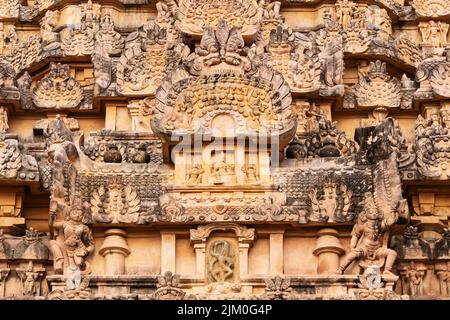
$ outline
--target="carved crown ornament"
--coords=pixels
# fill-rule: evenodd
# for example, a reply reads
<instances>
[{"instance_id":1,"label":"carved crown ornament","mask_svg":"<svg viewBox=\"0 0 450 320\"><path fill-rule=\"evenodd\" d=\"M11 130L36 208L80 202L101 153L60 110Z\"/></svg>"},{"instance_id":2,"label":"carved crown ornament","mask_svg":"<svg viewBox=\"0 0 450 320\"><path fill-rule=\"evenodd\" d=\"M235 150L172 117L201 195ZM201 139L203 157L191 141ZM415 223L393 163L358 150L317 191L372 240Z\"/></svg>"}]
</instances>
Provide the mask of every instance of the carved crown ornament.
<instances>
[{"instance_id":1,"label":"carved crown ornament","mask_svg":"<svg viewBox=\"0 0 450 320\"><path fill-rule=\"evenodd\" d=\"M419 66L416 73L416 81L420 83L419 88L414 95L414 98L420 100L437 98L437 99L450 97L450 50L446 50L443 54L425 59Z\"/></svg>"},{"instance_id":2,"label":"carved crown ornament","mask_svg":"<svg viewBox=\"0 0 450 320\"><path fill-rule=\"evenodd\" d=\"M386 69L386 63L378 60L370 63L368 71L366 75L360 75L358 83L349 90L344 98L344 103L343 107L347 109L352 109L358 107L366 107L377 108L381 107L388 108L412 109L412 97L415 90L415 83L404 74L401 81L396 78L389 75Z\"/></svg>"},{"instance_id":3,"label":"carved crown ornament","mask_svg":"<svg viewBox=\"0 0 450 320\"><path fill-rule=\"evenodd\" d=\"M154 115L152 119L152 129L164 137L173 133L193 133L201 127L215 135L225 134L224 130L233 136L240 133L246 134L263 130L271 134L277 132L278 135L291 135L296 126L295 116L291 110L291 96L289 86L280 74L264 63L256 65L251 56L255 54L246 47L239 28L235 27L229 28L225 20L220 20L216 30L210 27L205 27L200 46L178 67L168 74L161 84L157 92L154 107Z\"/></svg>"},{"instance_id":4,"label":"carved crown ornament","mask_svg":"<svg viewBox=\"0 0 450 320\"><path fill-rule=\"evenodd\" d=\"M50 70L49 74L39 81L33 89L33 102L37 108L60 109L72 109L77 107L83 99L83 92L80 83L70 75L69 66L58 63L50 63Z\"/></svg>"}]
</instances>

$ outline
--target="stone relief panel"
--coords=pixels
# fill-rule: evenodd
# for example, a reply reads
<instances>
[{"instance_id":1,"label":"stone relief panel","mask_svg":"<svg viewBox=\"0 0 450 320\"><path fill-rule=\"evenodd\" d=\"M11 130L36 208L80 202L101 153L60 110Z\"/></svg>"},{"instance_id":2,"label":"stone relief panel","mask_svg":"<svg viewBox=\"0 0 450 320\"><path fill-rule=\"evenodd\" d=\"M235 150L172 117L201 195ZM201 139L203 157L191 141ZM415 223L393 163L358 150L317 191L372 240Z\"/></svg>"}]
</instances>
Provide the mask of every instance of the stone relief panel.
<instances>
[{"instance_id":1,"label":"stone relief panel","mask_svg":"<svg viewBox=\"0 0 450 320\"><path fill-rule=\"evenodd\" d=\"M450 177L449 172L449 155L450 150L448 129L450 125L450 111L449 107L446 103L440 110L434 110L429 117L425 118L420 115L418 116L415 127L416 138L417 164L419 172L426 177L438 179L447 179Z\"/></svg>"},{"instance_id":2,"label":"stone relief panel","mask_svg":"<svg viewBox=\"0 0 450 320\"><path fill-rule=\"evenodd\" d=\"M220 19L224 19L229 26L242 26L242 35L252 35L256 34L258 26L264 12L264 7L259 6L256 0L247 0L241 1L233 0L225 2L215 0L211 1L199 0L183 0L179 2L177 13L180 20L179 27L181 31L189 34L198 35L202 35L204 26L209 26L216 28ZM262 1L262 6L264 6L265 1ZM173 0L169 2L175 3Z\"/></svg>"},{"instance_id":3,"label":"stone relief panel","mask_svg":"<svg viewBox=\"0 0 450 320\"><path fill-rule=\"evenodd\" d=\"M229 130L242 133L251 131L258 132L263 129L269 132L277 130L282 133L291 131L296 120L290 109L291 98L289 87L280 74L266 65L255 66L244 43L239 27L229 28L224 20L220 20L217 30L206 27L200 45L193 54L189 56L190 63L177 68L164 79L156 96L152 126L163 134L186 131L193 132L193 124L198 121L206 131L215 130L220 135L220 128L213 128L222 121L214 121L221 117L229 118ZM223 101L218 105L216 101Z\"/></svg>"}]
</instances>

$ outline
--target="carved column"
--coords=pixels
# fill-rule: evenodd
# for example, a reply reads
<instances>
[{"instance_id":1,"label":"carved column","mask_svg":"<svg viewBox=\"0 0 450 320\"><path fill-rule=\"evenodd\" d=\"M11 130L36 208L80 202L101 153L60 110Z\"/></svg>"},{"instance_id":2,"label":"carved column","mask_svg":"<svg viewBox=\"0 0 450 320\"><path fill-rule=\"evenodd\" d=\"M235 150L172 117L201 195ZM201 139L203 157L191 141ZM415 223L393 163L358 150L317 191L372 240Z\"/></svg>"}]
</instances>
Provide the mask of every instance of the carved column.
<instances>
[{"instance_id":1,"label":"carved column","mask_svg":"<svg viewBox=\"0 0 450 320\"><path fill-rule=\"evenodd\" d=\"M161 234L161 273L163 274L168 271L175 273L176 257L176 236L173 232L168 233L162 231Z\"/></svg>"},{"instance_id":2,"label":"carved column","mask_svg":"<svg viewBox=\"0 0 450 320\"><path fill-rule=\"evenodd\" d=\"M270 234L269 243L270 248L269 257L269 273L272 275L283 274L283 268L284 260L283 251L284 229L279 231L275 231Z\"/></svg>"},{"instance_id":3,"label":"carved column","mask_svg":"<svg viewBox=\"0 0 450 320\"><path fill-rule=\"evenodd\" d=\"M129 255L130 251L126 241L126 231L116 228L112 228L105 231L105 239L102 246L98 252L105 258L105 275L118 275L125 274L125 257Z\"/></svg>"},{"instance_id":4,"label":"carved column","mask_svg":"<svg viewBox=\"0 0 450 320\"><path fill-rule=\"evenodd\" d=\"M318 236L313 254L318 257L318 263L317 270L318 274L326 274L335 272L339 268L340 256L344 254L345 251L338 237L339 233L334 229L329 228L325 228L318 231L317 236Z\"/></svg>"}]
</instances>

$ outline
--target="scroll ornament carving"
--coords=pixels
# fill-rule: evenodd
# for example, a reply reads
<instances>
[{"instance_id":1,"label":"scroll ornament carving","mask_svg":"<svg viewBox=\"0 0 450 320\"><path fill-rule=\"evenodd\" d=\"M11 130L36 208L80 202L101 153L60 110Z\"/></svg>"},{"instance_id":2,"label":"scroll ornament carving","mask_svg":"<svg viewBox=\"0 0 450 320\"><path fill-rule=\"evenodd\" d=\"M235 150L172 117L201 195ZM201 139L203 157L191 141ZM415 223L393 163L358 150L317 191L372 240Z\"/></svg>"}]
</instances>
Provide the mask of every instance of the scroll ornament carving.
<instances>
[{"instance_id":1,"label":"scroll ornament carving","mask_svg":"<svg viewBox=\"0 0 450 320\"><path fill-rule=\"evenodd\" d=\"M437 0L414 0L410 3L415 10L416 14L420 17L434 17L445 16L450 14L450 3L444 1L444 2Z\"/></svg>"},{"instance_id":2,"label":"scroll ornament carving","mask_svg":"<svg viewBox=\"0 0 450 320\"><path fill-rule=\"evenodd\" d=\"M183 0L179 2L179 27L181 31L188 34L199 35L203 33L203 26L209 26L216 28L220 19L225 19L228 25L242 26L242 35L252 35L256 34L258 26L261 20L264 11L259 9L257 2L254 0L231 0L226 2L218 0Z\"/></svg>"},{"instance_id":3,"label":"scroll ornament carving","mask_svg":"<svg viewBox=\"0 0 450 320\"><path fill-rule=\"evenodd\" d=\"M313 43L309 38L301 34L295 34L290 30L279 27L270 32L270 39L268 47L269 55L269 59L268 63L277 71L283 74L290 87L292 92L311 92L318 91L321 85L320 81L321 67L318 55L313 52Z\"/></svg>"},{"instance_id":4,"label":"scroll ornament carving","mask_svg":"<svg viewBox=\"0 0 450 320\"><path fill-rule=\"evenodd\" d=\"M439 112L436 111L432 113L429 119L424 119L420 114L416 122L415 129L416 138L417 162L418 169L421 174L427 177L445 179L450 179L450 136L449 132L450 124L450 106L443 106Z\"/></svg>"},{"instance_id":5,"label":"scroll ornament carving","mask_svg":"<svg viewBox=\"0 0 450 320\"><path fill-rule=\"evenodd\" d=\"M145 221L140 221L141 201L135 190L130 185L123 188L119 184L112 182L106 189L103 185L95 191L92 196L90 202L92 218L96 223L142 223Z\"/></svg>"},{"instance_id":6,"label":"scroll ornament carving","mask_svg":"<svg viewBox=\"0 0 450 320\"><path fill-rule=\"evenodd\" d=\"M229 29L225 21L221 20L216 31L206 26L200 45L195 52L189 56L189 62L171 72L163 82L157 93L154 108L153 127L164 133L174 130L190 132L194 129L192 125L197 120L201 122L206 131L213 129L215 116L218 111L233 119L236 131L245 132L250 129L256 132L263 129L269 132L276 130L287 132L294 127L295 118L290 109L291 98L289 86L280 74L264 64L254 65L248 55L248 51L238 27Z\"/></svg>"},{"instance_id":7,"label":"scroll ornament carving","mask_svg":"<svg viewBox=\"0 0 450 320\"><path fill-rule=\"evenodd\" d=\"M434 93L439 97L450 98L450 52L448 52L446 56L446 62L442 63L435 69L433 71L429 79L431 87Z\"/></svg>"},{"instance_id":8,"label":"scroll ornament carving","mask_svg":"<svg viewBox=\"0 0 450 320\"><path fill-rule=\"evenodd\" d=\"M291 286L291 282L289 278L283 278L279 276L275 276L277 277L265 279L266 286L264 294L261 296L265 299L272 300L287 300L291 298L295 295Z\"/></svg>"},{"instance_id":9,"label":"scroll ornament carving","mask_svg":"<svg viewBox=\"0 0 450 320\"><path fill-rule=\"evenodd\" d=\"M70 75L69 66L58 63L50 63L50 71L48 75L38 82L36 86L33 90L33 102L38 108L59 109L71 109L77 107L83 99L83 95L80 83Z\"/></svg>"}]
</instances>

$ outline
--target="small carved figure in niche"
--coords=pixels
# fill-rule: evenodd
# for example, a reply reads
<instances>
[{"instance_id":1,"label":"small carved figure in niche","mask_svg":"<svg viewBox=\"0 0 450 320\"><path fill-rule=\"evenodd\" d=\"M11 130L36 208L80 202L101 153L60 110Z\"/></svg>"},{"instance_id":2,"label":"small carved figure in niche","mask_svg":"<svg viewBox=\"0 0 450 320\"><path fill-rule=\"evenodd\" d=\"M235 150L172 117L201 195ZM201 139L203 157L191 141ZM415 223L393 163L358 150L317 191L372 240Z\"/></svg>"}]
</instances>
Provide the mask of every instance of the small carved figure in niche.
<instances>
[{"instance_id":1,"label":"small carved figure in niche","mask_svg":"<svg viewBox=\"0 0 450 320\"><path fill-rule=\"evenodd\" d=\"M143 144L142 144L137 148L137 152L134 155L132 160L134 164L135 163L149 163L150 161L150 156L147 152L147 149L145 145Z\"/></svg>"},{"instance_id":2,"label":"small carved figure in niche","mask_svg":"<svg viewBox=\"0 0 450 320\"><path fill-rule=\"evenodd\" d=\"M449 287L450 275L445 265L443 269L441 266L437 265L436 269L435 267L435 272L437 277L439 281L440 293L442 295L448 295L449 291Z\"/></svg>"},{"instance_id":3,"label":"small carved figure in niche","mask_svg":"<svg viewBox=\"0 0 450 320\"><path fill-rule=\"evenodd\" d=\"M242 170L246 175L246 182L249 183L253 183L258 181L257 175L256 172L256 168L255 164L250 164L243 166Z\"/></svg>"},{"instance_id":4,"label":"small carved figure in niche","mask_svg":"<svg viewBox=\"0 0 450 320\"><path fill-rule=\"evenodd\" d=\"M122 161L122 156L117 146L113 143L109 143L108 145L108 149L105 154L104 157L104 161L107 163L121 163Z\"/></svg>"},{"instance_id":5,"label":"small carved figure in niche","mask_svg":"<svg viewBox=\"0 0 450 320\"><path fill-rule=\"evenodd\" d=\"M0 133L4 133L9 129L7 112L5 107L0 107Z\"/></svg>"},{"instance_id":6,"label":"small carved figure in niche","mask_svg":"<svg viewBox=\"0 0 450 320\"><path fill-rule=\"evenodd\" d=\"M357 260L361 262L369 260L371 265L385 264L383 275L394 275L391 271L397 255L395 251L384 246L383 240L383 236L390 226L396 222L398 217L398 213L394 211L383 216L379 213L374 201L372 193L367 192L364 197L364 207L358 218L358 220L352 231L352 236L350 244L351 251L347 255L339 268L338 273L342 274L353 261Z\"/></svg>"},{"instance_id":7,"label":"small carved figure in niche","mask_svg":"<svg viewBox=\"0 0 450 320\"><path fill-rule=\"evenodd\" d=\"M219 161L213 164L213 168L214 184L222 184L226 182L230 182L225 178L234 175L234 165L232 164L227 164L222 160Z\"/></svg>"},{"instance_id":8,"label":"small carved figure in niche","mask_svg":"<svg viewBox=\"0 0 450 320\"><path fill-rule=\"evenodd\" d=\"M33 262L29 260L29 263L26 269L18 273L21 278L23 282L23 287L24 291L23 292L25 296L34 296L36 293L36 282L40 276L39 273L34 271L33 268Z\"/></svg>"},{"instance_id":9,"label":"small carved figure in niche","mask_svg":"<svg viewBox=\"0 0 450 320\"><path fill-rule=\"evenodd\" d=\"M92 233L88 227L82 222L83 216L82 210L78 208L72 208L69 213L68 220L64 223L62 228L64 239L64 243L69 262L69 268L72 269L75 267L81 270L87 269L86 263L86 259L93 250L94 249Z\"/></svg>"},{"instance_id":10,"label":"small carved figure in niche","mask_svg":"<svg viewBox=\"0 0 450 320\"><path fill-rule=\"evenodd\" d=\"M208 263L209 269L208 276L210 282L223 282L233 274L234 268L234 253L232 249L231 244L227 241L223 240L219 240L212 243L209 250Z\"/></svg>"},{"instance_id":11,"label":"small carved figure in niche","mask_svg":"<svg viewBox=\"0 0 450 320\"><path fill-rule=\"evenodd\" d=\"M418 296L423 295L423 281L424 271L422 270L417 270L415 263L412 260L410 267L407 272L406 275L406 279L407 279L409 283L410 293L411 296Z\"/></svg>"},{"instance_id":12,"label":"small carved figure in niche","mask_svg":"<svg viewBox=\"0 0 450 320\"><path fill-rule=\"evenodd\" d=\"M195 164L193 167L188 170L187 175L188 176L187 181L189 183L197 184L202 182L202 178L203 176L204 170L200 164Z\"/></svg>"}]
</instances>

